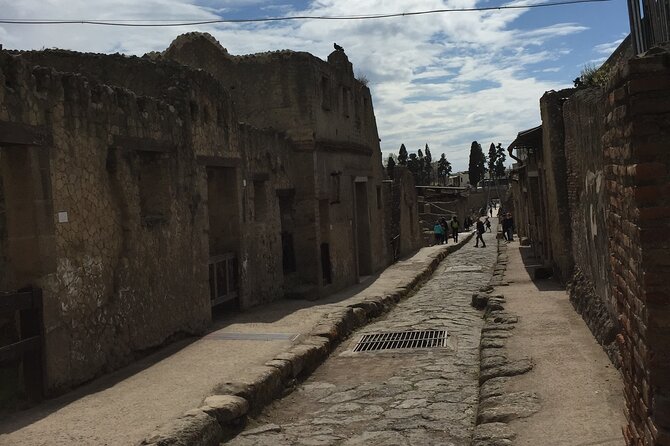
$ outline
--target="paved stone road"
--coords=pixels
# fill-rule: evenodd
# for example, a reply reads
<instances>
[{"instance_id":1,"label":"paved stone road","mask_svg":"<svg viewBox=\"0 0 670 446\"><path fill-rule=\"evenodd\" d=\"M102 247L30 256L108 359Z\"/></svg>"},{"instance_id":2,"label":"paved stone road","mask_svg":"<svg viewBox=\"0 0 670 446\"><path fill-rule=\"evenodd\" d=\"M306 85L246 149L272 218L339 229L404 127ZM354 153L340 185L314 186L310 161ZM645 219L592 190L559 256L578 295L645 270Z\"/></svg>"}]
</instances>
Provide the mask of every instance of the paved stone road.
<instances>
[{"instance_id":1,"label":"paved stone road","mask_svg":"<svg viewBox=\"0 0 670 446\"><path fill-rule=\"evenodd\" d=\"M432 278L413 296L402 302L384 318L369 325L351 337L351 342L346 342L305 382L294 392L271 406L247 427L245 431L227 443L234 446L329 445L422 446L439 445L444 446L469 444L474 426L478 394L479 342L483 322L481 313L470 307L472 293L489 281L496 254L494 234L486 233L487 248L475 248L473 241L451 255L440 265ZM408 351L395 350L383 352L351 353L354 342L364 333L436 328L448 330L448 347L443 349Z\"/></svg>"}]
</instances>

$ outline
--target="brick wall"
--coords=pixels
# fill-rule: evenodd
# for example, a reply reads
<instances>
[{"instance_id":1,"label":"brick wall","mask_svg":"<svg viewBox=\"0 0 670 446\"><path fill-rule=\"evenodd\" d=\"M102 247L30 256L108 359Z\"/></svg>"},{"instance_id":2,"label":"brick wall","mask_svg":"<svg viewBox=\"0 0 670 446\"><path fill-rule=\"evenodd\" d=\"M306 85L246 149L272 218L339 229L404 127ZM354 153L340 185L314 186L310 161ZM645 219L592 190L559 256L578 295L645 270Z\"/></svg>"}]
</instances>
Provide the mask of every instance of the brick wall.
<instances>
[{"instance_id":1,"label":"brick wall","mask_svg":"<svg viewBox=\"0 0 670 446\"><path fill-rule=\"evenodd\" d=\"M670 445L670 302L667 279L670 272L670 199L668 184L670 155L670 55L666 50L653 49L646 56L630 60L612 79L607 106L606 131L603 141L605 160L606 190L610 208L607 221L611 267L610 286L622 327L618 340L620 346L628 422L624 432L628 445Z\"/></svg>"},{"instance_id":2,"label":"brick wall","mask_svg":"<svg viewBox=\"0 0 670 446\"><path fill-rule=\"evenodd\" d=\"M567 188L572 234L572 251L575 267L568 286L571 301L576 310L581 314L596 338L601 343L613 362L618 364L618 348L614 339L619 331L616 312L616 304L611 296L609 284L609 272L610 266L606 219L609 206L605 188L604 161L602 142L605 120L605 93L600 87L578 90L563 104L565 132L565 153L567 164Z\"/></svg>"}]
</instances>

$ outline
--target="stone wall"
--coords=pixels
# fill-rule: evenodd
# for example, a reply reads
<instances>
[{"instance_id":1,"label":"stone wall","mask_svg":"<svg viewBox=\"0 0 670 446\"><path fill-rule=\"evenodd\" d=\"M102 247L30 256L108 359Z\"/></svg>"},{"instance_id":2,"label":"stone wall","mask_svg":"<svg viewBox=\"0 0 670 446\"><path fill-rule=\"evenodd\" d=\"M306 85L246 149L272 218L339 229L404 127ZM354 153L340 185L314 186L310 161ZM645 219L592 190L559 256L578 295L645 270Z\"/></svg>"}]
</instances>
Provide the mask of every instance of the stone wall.
<instances>
[{"instance_id":1,"label":"stone wall","mask_svg":"<svg viewBox=\"0 0 670 446\"><path fill-rule=\"evenodd\" d=\"M414 252L423 245L423 240L419 223L419 215L418 202L413 175L409 172L408 168L396 166L394 173L394 179L397 189L397 200L393 204L394 208L398 210L399 221L397 225L399 229L398 233L400 246L399 255L402 257Z\"/></svg>"},{"instance_id":2,"label":"stone wall","mask_svg":"<svg viewBox=\"0 0 670 446\"><path fill-rule=\"evenodd\" d=\"M583 89L569 95L550 92L543 97L543 128L544 136L542 156L529 156L517 173L518 184L514 186L516 203L524 207L524 211L542 220L533 243L543 242L542 257L554 260L560 272L565 272L560 256L565 242L571 240L567 250L574 258L574 270L569 286L571 300L616 364L620 364L623 377L628 423L624 430L627 445L652 446L670 445L670 304L667 279L670 269L670 201L669 196L670 154L667 149L670 139L670 48L657 48L626 61L621 57L612 67L612 79L606 89ZM565 211L559 208L563 191L561 181L566 181L565 191L571 237L555 223L564 221ZM539 190L532 191L536 163ZM567 173L560 174L561 156L565 158ZM614 347L613 338L618 348L618 356Z\"/></svg>"},{"instance_id":3,"label":"stone wall","mask_svg":"<svg viewBox=\"0 0 670 446\"><path fill-rule=\"evenodd\" d=\"M30 283L44 288L47 392L56 393L127 363L144 350L157 346L179 333L203 333L211 318L208 260L213 253L212 234L218 231L210 214L218 201L237 209L239 236L234 242L239 264L240 305L246 307L283 296L282 249L277 191L292 189L287 173L291 165L285 156L293 146L284 136L270 131L260 131L237 123L230 99L211 77L184 69L179 77L160 78L161 68L146 60L114 57L117 63L106 80L123 77L118 72L130 72L134 65L158 68L154 78L169 91L164 101L139 95L125 88L98 84L77 73L62 73L46 67L35 67L32 57L1 53L0 64L0 120L8 125L38 127L50 135L48 147L19 147L0 143L3 186L7 196L9 277L5 285L14 289ZM231 189L227 195L210 195L210 169L224 169L234 183L249 186ZM44 220L34 221L22 210L34 203ZM79 65L93 67L98 56L81 55ZM35 240L36 250L26 250L26 241ZM70 53L68 67L74 68L76 58ZM27 238L21 233L36 228Z\"/></svg>"},{"instance_id":4,"label":"stone wall","mask_svg":"<svg viewBox=\"0 0 670 446\"><path fill-rule=\"evenodd\" d=\"M609 209L604 174L604 158L602 144L605 121L605 93L597 87L576 91L563 105L565 132L565 154L567 162L567 171L568 196L572 233L572 241L571 252L576 266L568 284L568 289L572 303L585 320L596 338L603 345L613 363L618 364L618 349L614 340L619 330L616 314L616 304L611 295L609 287L609 273L610 267L606 220Z\"/></svg>"},{"instance_id":5,"label":"stone wall","mask_svg":"<svg viewBox=\"0 0 670 446\"><path fill-rule=\"evenodd\" d=\"M542 155L538 167L541 171L540 179L544 197L544 220L547 245L545 247L545 259L549 261L556 277L565 282L571 275L573 264L570 251L571 245L571 231L566 178L567 169L564 148L564 131L563 108L564 101L572 94L574 90L563 90L556 92L548 92L540 99L540 107L542 119L543 133Z\"/></svg>"},{"instance_id":6,"label":"stone wall","mask_svg":"<svg viewBox=\"0 0 670 446\"><path fill-rule=\"evenodd\" d=\"M615 300L623 332L618 337L621 351L628 424L624 432L628 445L670 445L670 305L667 280L670 262L669 228L670 204L668 196L670 153L667 148L670 141L670 53L665 49L656 48L628 62L614 76L610 84L606 113L606 130L603 138L606 190L610 206L607 221L611 265L609 278L610 292Z\"/></svg>"},{"instance_id":7,"label":"stone wall","mask_svg":"<svg viewBox=\"0 0 670 446\"><path fill-rule=\"evenodd\" d=\"M282 273L281 236L278 203L275 191L294 187L288 180L292 167L299 164L298 160L288 162L294 145L284 136L272 131L261 131L247 125L241 125L230 94L222 85L205 72L193 70L169 60L85 53L61 50L47 50L28 52L14 52L33 64L53 67L60 71L81 73L90 81L121 86L139 95L159 98L173 106L184 118L184 129L193 147L194 155L205 159L199 163L205 166L209 163L220 164L216 157L234 161L238 181L250 185L241 187L236 198L240 207L241 223L245 229L240 235L239 254L241 296L240 305L245 308L280 297L283 293L283 282L278 275ZM267 214L261 222L254 217L254 198L253 189L254 175L267 175L273 179L265 186L269 209ZM305 274L292 274L289 282L304 283ZM267 281L253 280L254 273L269 273ZM294 243L301 243L300 230L295 230ZM247 236L257 229L261 237ZM313 221L307 224L313 230Z\"/></svg>"},{"instance_id":8,"label":"stone wall","mask_svg":"<svg viewBox=\"0 0 670 446\"><path fill-rule=\"evenodd\" d=\"M122 89L89 84L79 75L57 73L49 69L33 69L18 58L2 55L2 76L6 82L0 83L0 119L11 122L45 126L52 135L52 145L42 150L47 154L54 212L67 212L67 220L55 225L53 252L47 254L56 260L46 271L34 271L31 278L25 268L13 274L12 288L24 286L28 281L44 288L44 315L48 386L53 391L90 379L102 370L116 368L134 351L160 344L169 335L180 331L194 333L203 330L209 321L208 295L205 269L189 266L202 264L206 254L199 236L206 228L201 198L201 186L191 164L183 160L185 153L170 157L162 153L146 152L140 147L115 147L115 137L131 137L141 141L157 141L168 146L180 147L185 139L178 115L165 104L136 96ZM32 160L26 149L3 147L4 187L16 197L17 178L6 175ZM147 166L161 171L164 179L151 192L141 178ZM19 263L12 258L14 234L10 233L10 273ZM8 209L8 218L20 218L20 214ZM179 182L171 175L178 171L184 174Z\"/></svg>"},{"instance_id":9,"label":"stone wall","mask_svg":"<svg viewBox=\"0 0 670 446\"><path fill-rule=\"evenodd\" d=\"M6 214L4 194L4 190L1 175L0 177L0 290L7 289L6 281L7 263L7 239ZM2 154L0 151L0 165L2 162Z\"/></svg>"},{"instance_id":10,"label":"stone wall","mask_svg":"<svg viewBox=\"0 0 670 446\"><path fill-rule=\"evenodd\" d=\"M215 77L231 92L242 120L262 128L273 128L285 132L299 147L301 166L296 168L295 176L307 175L306 179L295 184L300 200L296 217L302 221L319 223L316 234L305 231L300 240L305 249L302 269L305 281L295 294L327 294L357 282L359 278L383 268L393 260L389 241L384 237L386 225L382 193L383 170L371 95L368 88L354 78L352 67L343 51L334 51L325 62L307 53L288 51L280 51L234 57L208 34L190 33L177 38L161 57L203 70ZM411 239L405 245L414 246Z\"/></svg>"}]
</instances>

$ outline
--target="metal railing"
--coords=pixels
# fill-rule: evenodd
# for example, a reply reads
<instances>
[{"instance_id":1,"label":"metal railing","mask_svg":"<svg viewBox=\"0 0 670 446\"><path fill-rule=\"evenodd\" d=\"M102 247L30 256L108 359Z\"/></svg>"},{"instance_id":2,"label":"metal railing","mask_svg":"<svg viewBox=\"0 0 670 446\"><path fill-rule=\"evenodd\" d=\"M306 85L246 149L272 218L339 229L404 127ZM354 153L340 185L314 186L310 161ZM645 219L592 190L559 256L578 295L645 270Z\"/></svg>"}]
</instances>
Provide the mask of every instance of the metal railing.
<instances>
[{"instance_id":1,"label":"metal railing","mask_svg":"<svg viewBox=\"0 0 670 446\"><path fill-rule=\"evenodd\" d=\"M646 51L652 47L664 42L670 41L670 0L628 0L628 5L632 42L635 53L638 54Z\"/></svg>"},{"instance_id":2,"label":"metal railing","mask_svg":"<svg viewBox=\"0 0 670 446\"><path fill-rule=\"evenodd\" d=\"M235 253L226 253L224 254L210 257L209 262L209 273L210 295L211 305L213 306L236 299L238 296L238 261Z\"/></svg>"}]
</instances>

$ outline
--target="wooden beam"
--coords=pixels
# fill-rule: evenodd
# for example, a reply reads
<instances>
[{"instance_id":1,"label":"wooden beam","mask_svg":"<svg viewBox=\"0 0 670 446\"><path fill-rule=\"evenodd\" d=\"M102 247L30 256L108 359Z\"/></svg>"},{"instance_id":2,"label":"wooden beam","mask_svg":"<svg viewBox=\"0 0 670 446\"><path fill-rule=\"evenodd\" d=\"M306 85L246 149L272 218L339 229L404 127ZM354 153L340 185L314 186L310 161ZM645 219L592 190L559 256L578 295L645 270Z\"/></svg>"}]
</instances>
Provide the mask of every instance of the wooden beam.
<instances>
[{"instance_id":1,"label":"wooden beam","mask_svg":"<svg viewBox=\"0 0 670 446\"><path fill-rule=\"evenodd\" d=\"M120 136L116 135L113 140L113 146L124 150L133 151L140 151L164 153L168 153L176 151L176 145L171 142L147 138Z\"/></svg>"},{"instance_id":2,"label":"wooden beam","mask_svg":"<svg viewBox=\"0 0 670 446\"><path fill-rule=\"evenodd\" d=\"M45 146L51 144L51 135L44 126L34 126L21 123L0 120L0 145L15 145L38 146Z\"/></svg>"}]
</instances>

